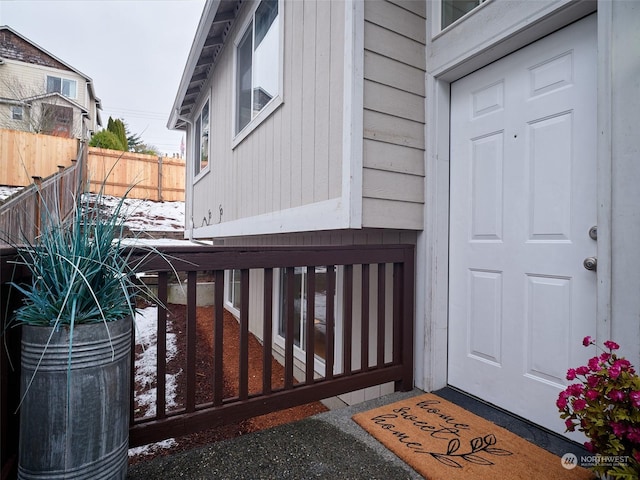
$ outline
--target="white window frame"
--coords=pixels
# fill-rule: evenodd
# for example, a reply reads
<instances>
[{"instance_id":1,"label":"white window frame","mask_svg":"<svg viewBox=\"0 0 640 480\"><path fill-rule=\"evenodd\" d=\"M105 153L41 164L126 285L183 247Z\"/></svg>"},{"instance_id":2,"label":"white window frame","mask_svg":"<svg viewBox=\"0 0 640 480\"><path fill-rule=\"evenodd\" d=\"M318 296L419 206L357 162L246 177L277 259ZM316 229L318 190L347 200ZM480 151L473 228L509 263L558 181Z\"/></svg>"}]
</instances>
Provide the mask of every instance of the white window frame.
<instances>
[{"instance_id":1,"label":"white window frame","mask_svg":"<svg viewBox=\"0 0 640 480\"><path fill-rule=\"evenodd\" d=\"M254 20L255 13L261 2L256 2L249 12L234 38L233 47L233 89L232 96L233 100L232 119L232 150L238 145L279 107L283 102L283 83L284 33L284 0L278 0L279 55L278 56L278 87L277 92L274 96L246 126L238 132L236 132L237 118L237 99L238 91L237 84L238 80L237 76L238 62L238 47L250 24L255 25Z\"/></svg>"},{"instance_id":2,"label":"white window frame","mask_svg":"<svg viewBox=\"0 0 640 480\"><path fill-rule=\"evenodd\" d=\"M48 89L48 79L51 78L60 79L61 88L60 94L67 98L74 99L78 99L78 80L69 78L58 75L53 75L47 74L45 77L45 92L50 93ZM75 96L68 96L63 93L64 87L63 89L64 82L72 82L75 86L74 90Z\"/></svg>"},{"instance_id":3,"label":"white window frame","mask_svg":"<svg viewBox=\"0 0 640 480\"><path fill-rule=\"evenodd\" d=\"M193 178L193 183L196 183L209 172L212 159L211 158L211 105L210 97L207 97L202 104L198 111L198 114L195 118L193 124L193 157L194 161L192 166ZM208 161L206 166L202 168L201 146L202 136L202 114L204 109L208 104L208 135ZM196 125L200 122L199 131ZM197 166L198 171L195 170Z\"/></svg>"},{"instance_id":4,"label":"white window frame","mask_svg":"<svg viewBox=\"0 0 640 480\"><path fill-rule=\"evenodd\" d=\"M225 277L224 300L226 308L236 317L240 317L240 309L236 306L234 302L235 298L235 291L233 287L234 280L236 275L238 276L236 281L240 282L240 276L241 274L239 269L225 271Z\"/></svg>"},{"instance_id":5,"label":"white window frame","mask_svg":"<svg viewBox=\"0 0 640 480\"><path fill-rule=\"evenodd\" d=\"M17 106L13 105L15 106L11 106L11 119L14 121L23 121L24 119L24 108L21 106Z\"/></svg>"},{"instance_id":6,"label":"white window frame","mask_svg":"<svg viewBox=\"0 0 640 480\"><path fill-rule=\"evenodd\" d=\"M444 28L442 25L443 0L440 0L432 3L431 31L434 33L433 38L435 38L440 34L448 31L478 12L478 10L482 8L494 0L478 0L481 3L464 15Z\"/></svg>"},{"instance_id":7,"label":"white window frame","mask_svg":"<svg viewBox=\"0 0 640 480\"><path fill-rule=\"evenodd\" d=\"M343 301L342 288L343 270L344 266L336 266L334 271L335 273L335 290L334 313L335 329L336 335L334 339L334 370L333 374L337 374L341 372L343 367L342 356L343 349L342 344L342 337L337 333L342 331L342 310L340 307ZM282 290L282 277L284 273L284 269L274 269L273 310L273 318L272 333L273 343L284 355L285 347L285 339L280 334L279 328L282 313L281 308L283 291ZM294 341L293 349L294 359L301 364L304 365L306 361L306 351L303 345L297 346ZM314 355L314 371L321 376L325 376L326 361L317 355ZM305 278L306 282L306 270L304 271Z\"/></svg>"}]
</instances>

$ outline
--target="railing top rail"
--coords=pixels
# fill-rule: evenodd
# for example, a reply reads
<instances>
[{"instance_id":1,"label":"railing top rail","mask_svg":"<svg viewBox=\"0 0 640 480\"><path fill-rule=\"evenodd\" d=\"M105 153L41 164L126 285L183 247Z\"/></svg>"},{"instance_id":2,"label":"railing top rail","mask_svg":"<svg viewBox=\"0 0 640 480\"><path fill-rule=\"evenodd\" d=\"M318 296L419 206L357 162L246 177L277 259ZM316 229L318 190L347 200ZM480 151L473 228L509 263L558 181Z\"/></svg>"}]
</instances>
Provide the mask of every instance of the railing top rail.
<instances>
[{"instance_id":1,"label":"railing top rail","mask_svg":"<svg viewBox=\"0 0 640 480\"><path fill-rule=\"evenodd\" d=\"M267 268L281 268L301 266L346 265L404 262L413 261L414 246L409 244L390 244L386 245L367 245L329 246L325 245L309 246L275 246L243 247L195 246L191 247L174 246L158 247L156 252L134 247L131 256L132 262L140 263L139 270L179 270L213 270Z\"/></svg>"},{"instance_id":2,"label":"railing top rail","mask_svg":"<svg viewBox=\"0 0 640 480\"><path fill-rule=\"evenodd\" d=\"M140 247L128 247L123 250L123 254L130 255L130 263L135 264L138 271L177 271L279 268L302 266L345 265L380 263L413 262L414 246L409 244L390 244L388 245L303 246L236 247L202 246L160 246L150 250ZM16 256L16 250L12 246L0 246L0 257L3 264Z\"/></svg>"}]
</instances>

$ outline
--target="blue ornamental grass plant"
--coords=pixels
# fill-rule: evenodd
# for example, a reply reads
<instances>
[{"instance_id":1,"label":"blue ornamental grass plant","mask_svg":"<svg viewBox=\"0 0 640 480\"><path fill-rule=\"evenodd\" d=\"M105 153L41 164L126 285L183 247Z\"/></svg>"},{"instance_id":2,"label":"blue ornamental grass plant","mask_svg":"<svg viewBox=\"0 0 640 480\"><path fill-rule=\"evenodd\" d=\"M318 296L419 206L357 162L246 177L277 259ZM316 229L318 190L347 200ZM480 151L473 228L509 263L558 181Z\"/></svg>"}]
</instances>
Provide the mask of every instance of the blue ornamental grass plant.
<instances>
[{"instance_id":1,"label":"blue ornamental grass plant","mask_svg":"<svg viewBox=\"0 0 640 480\"><path fill-rule=\"evenodd\" d=\"M104 195L100 193L93 199L86 194L79 199L69 221L62 221L58 216L47 210L41 233L34 243L27 242L16 246L18 257L17 264L25 266L31 274L31 282L27 284L11 284L24 295L24 304L15 313L14 323L58 327L64 325L71 329L78 324L116 321L128 315L135 316L135 300L138 295L150 296L150 291L136 281L135 266L131 264L132 249L125 249L123 243L127 214L123 209L126 194L118 203L113 211L104 207Z\"/></svg>"},{"instance_id":2,"label":"blue ornamental grass plant","mask_svg":"<svg viewBox=\"0 0 640 480\"><path fill-rule=\"evenodd\" d=\"M107 206L102 188L97 195L83 195L78 198L74 209L67 220L63 220L51 206L43 205L45 213L40 234L33 243L26 240L12 243L17 252L16 264L25 267L32 275L29 283L9 283L23 295L23 304L16 311L6 327L21 325L52 327L49 342L61 327L68 329L69 339L68 359L69 375L73 348L74 330L77 325L103 323L110 342L111 338L106 324L130 316L135 322L136 302L138 298L160 305L161 303L147 285L137 279L137 269L144 264L149 255L157 254L163 257L171 269L170 257L136 239L125 239L126 222L130 215L125 206L125 201L130 190L112 207ZM37 367L23 394L23 401L36 375ZM40 361L44 358L49 343L43 349Z\"/></svg>"}]
</instances>

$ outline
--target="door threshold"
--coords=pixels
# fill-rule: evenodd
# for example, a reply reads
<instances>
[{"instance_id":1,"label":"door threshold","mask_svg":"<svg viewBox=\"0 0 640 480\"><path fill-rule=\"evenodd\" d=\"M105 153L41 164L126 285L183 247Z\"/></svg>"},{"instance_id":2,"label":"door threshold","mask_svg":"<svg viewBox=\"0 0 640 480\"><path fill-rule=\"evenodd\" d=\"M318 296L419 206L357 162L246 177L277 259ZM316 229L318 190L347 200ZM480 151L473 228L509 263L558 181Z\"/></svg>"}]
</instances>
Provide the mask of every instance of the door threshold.
<instances>
[{"instance_id":1,"label":"door threshold","mask_svg":"<svg viewBox=\"0 0 640 480\"><path fill-rule=\"evenodd\" d=\"M560 457L567 453L572 453L579 457L591 454L581 444L566 438L557 433L535 424L525 419L451 386L447 386L433 393L487 420L496 424L538 446Z\"/></svg>"}]
</instances>

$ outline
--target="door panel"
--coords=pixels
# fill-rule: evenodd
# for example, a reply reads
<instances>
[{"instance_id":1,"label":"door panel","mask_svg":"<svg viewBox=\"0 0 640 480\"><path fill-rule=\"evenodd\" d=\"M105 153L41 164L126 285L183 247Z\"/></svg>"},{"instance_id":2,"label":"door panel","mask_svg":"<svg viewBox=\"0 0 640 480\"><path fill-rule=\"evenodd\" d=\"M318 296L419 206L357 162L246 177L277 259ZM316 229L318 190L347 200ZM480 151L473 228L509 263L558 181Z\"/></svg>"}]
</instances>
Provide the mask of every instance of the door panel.
<instances>
[{"instance_id":1,"label":"door panel","mask_svg":"<svg viewBox=\"0 0 640 480\"><path fill-rule=\"evenodd\" d=\"M566 369L586 360L586 351L581 344L582 337L595 334L595 302L596 274L583 268L583 259L596 254L596 243L587 234L596 221L596 24L594 14L457 81L451 85L451 145L449 307L449 383L555 431L564 432L554 401L565 384Z\"/></svg>"}]
</instances>

